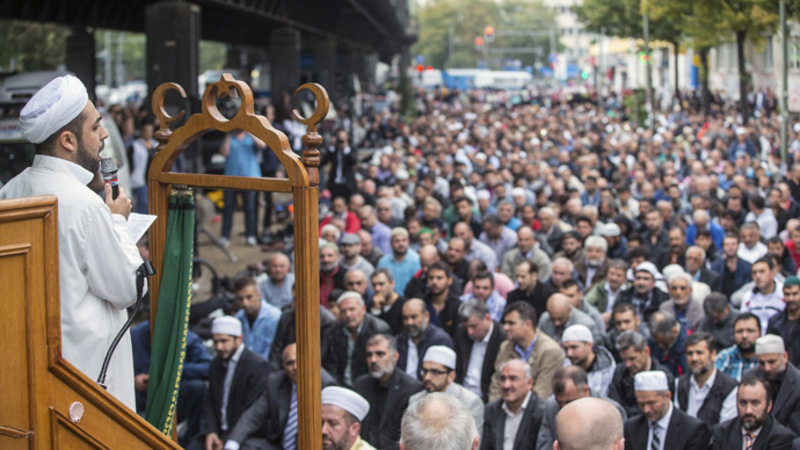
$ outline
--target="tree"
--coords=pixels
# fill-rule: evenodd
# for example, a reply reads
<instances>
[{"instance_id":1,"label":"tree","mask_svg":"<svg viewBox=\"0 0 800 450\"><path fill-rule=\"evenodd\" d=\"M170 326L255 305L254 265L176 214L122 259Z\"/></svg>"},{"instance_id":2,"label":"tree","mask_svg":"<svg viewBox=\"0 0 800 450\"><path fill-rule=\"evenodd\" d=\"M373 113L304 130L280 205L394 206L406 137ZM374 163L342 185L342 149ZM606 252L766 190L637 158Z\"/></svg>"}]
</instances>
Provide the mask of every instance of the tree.
<instances>
[{"instance_id":1,"label":"tree","mask_svg":"<svg viewBox=\"0 0 800 450\"><path fill-rule=\"evenodd\" d=\"M19 72L39 70L54 70L65 64L66 39L70 32L69 28L52 24L28 22L15 20L0 20L0 72L13 69Z\"/></svg>"}]
</instances>

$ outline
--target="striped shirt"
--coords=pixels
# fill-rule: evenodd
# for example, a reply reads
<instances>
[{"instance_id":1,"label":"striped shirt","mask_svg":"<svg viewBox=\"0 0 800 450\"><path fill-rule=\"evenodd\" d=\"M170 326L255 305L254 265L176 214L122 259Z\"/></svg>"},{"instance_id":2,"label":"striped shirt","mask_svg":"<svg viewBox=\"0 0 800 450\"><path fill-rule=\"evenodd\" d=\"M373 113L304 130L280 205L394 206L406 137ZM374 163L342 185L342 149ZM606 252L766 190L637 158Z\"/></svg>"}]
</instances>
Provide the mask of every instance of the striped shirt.
<instances>
[{"instance_id":1,"label":"striped shirt","mask_svg":"<svg viewBox=\"0 0 800 450\"><path fill-rule=\"evenodd\" d=\"M743 374L747 371L758 367L758 362L755 356L751 359L745 359L741 354L737 346L735 345L724 349L718 353L715 363L717 369L739 381L741 381Z\"/></svg>"}]
</instances>

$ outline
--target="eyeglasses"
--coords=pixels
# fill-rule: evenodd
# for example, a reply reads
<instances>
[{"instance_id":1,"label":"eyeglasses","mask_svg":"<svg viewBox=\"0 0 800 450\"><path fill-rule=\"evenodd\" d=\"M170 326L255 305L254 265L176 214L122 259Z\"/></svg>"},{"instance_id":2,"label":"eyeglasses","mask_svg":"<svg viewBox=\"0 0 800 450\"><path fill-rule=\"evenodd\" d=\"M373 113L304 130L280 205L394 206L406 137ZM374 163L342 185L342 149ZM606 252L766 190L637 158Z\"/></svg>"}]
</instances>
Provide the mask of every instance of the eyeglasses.
<instances>
[{"instance_id":1,"label":"eyeglasses","mask_svg":"<svg viewBox=\"0 0 800 450\"><path fill-rule=\"evenodd\" d=\"M431 375L438 376L444 375L450 373L450 370L446 370L430 369L424 369L424 367L421 371L422 375L433 374Z\"/></svg>"}]
</instances>

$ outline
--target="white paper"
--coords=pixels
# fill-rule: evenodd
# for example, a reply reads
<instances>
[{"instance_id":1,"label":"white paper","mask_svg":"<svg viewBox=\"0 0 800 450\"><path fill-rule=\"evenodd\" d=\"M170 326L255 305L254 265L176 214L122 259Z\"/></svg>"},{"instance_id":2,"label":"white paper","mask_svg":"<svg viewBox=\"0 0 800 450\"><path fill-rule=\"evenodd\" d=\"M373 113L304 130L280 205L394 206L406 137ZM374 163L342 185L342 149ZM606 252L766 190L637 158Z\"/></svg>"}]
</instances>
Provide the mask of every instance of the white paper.
<instances>
[{"instance_id":1,"label":"white paper","mask_svg":"<svg viewBox=\"0 0 800 450\"><path fill-rule=\"evenodd\" d=\"M156 215L143 214L131 212L128 218L128 224L130 231L134 238L134 242L138 242L150 227L157 217Z\"/></svg>"}]
</instances>

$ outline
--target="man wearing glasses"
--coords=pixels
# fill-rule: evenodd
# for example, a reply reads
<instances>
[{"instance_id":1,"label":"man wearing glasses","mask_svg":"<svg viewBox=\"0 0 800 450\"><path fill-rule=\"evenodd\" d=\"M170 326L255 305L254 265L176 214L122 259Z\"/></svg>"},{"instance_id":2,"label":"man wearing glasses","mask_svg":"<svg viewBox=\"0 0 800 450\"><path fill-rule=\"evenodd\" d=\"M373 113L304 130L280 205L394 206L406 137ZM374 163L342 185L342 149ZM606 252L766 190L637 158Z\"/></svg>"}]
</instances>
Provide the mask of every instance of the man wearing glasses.
<instances>
[{"instance_id":1,"label":"man wearing glasses","mask_svg":"<svg viewBox=\"0 0 800 450\"><path fill-rule=\"evenodd\" d=\"M430 347L426 352L422 364L422 378L424 390L412 395L409 400L409 405L414 403L430 393L437 392L445 393L458 399L470 410L476 424L478 433L482 433L484 418L484 404L479 396L454 382L456 374L455 370L457 357L455 351L448 347L439 345Z\"/></svg>"}]
</instances>

